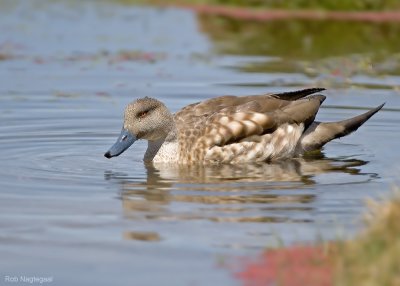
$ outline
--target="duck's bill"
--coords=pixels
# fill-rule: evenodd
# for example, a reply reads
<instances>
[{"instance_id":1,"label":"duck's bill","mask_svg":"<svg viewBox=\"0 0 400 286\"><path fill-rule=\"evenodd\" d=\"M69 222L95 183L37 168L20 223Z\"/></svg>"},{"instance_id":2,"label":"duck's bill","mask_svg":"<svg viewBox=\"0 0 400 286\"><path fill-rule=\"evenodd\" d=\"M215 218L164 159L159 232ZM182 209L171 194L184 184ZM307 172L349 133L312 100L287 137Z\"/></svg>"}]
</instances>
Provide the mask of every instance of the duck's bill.
<instances>
[{"instance_id":1,"label":"duck's bill","mask_svg":"<svg viewBox=\"0 0 400 286\"><path fill-rule=\"evenodd\" d=\"M120 135L117 140L117 142L103 155L107 158L111 158L119 155L129 148L137 139L136 136L127 130L123 128Z\"/></svg>"}]
</instances>

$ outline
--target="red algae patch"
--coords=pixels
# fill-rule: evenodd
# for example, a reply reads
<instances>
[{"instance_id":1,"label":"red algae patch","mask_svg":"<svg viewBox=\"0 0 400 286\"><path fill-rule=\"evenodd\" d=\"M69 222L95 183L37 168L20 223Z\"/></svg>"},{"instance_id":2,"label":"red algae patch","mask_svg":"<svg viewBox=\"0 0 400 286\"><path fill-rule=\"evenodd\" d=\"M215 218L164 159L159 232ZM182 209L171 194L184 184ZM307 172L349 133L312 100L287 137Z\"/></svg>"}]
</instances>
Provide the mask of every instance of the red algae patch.
<instances>
[{"instance_id":1,"label":"red algae patch","mask_svg":"<svg viewBox=\"0 0 400 286\"><path fill-rule=\"evenodd\" d=\"M333 286L334 260L330 249L322 246L296 246L288 248L268 250L261 254L256 260L243 262L241 264L242 269L234 275L243 282L242 285L251 286L266 286L270 285L289 286L307 285L308 286Z\"/></svg>"}]
</instances>

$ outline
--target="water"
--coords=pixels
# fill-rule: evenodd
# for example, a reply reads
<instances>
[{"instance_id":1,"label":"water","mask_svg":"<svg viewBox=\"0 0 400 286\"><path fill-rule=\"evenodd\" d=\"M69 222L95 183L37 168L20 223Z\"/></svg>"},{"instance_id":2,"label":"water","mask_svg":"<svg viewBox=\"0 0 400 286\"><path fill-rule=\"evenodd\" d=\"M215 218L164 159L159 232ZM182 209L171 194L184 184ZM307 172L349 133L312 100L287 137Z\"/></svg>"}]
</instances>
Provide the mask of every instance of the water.
<instances>
[{"instance_id":1,"label":"water","mask_svg":"<svg viewBox=\"0 0 400 286\"><path fill-rule=\"evenodd\" d=\"M250 36L236 31L238 37L232 37L232 28L220 24L225 22L196 16L189 11L123 6L106 2L2 1L0 5L0 148L1 159L0 178L0 274L4 276L30 276L53 277L54 285L210 285L239 285L231 270L221 266L221 261L235 261L240 257L254 255L266 247L340 237L352 237L361 226L360 218L365 209L364 199L385 197L389 194L391 185L397 182L400 110L398 54L389 34L376 55L370 50L342 51L333 53L336 59L320 53L316 59L309 51L297 54L272 53L271 48L282 44L270 34L264 50ZM314 85L331 87L326 93L328 97L318 115L320 121L332 121L350 117L386 101L385 107L353 135L330 143L320 154L288 162L239 166L176 168L157 169L140 161L147 146L139 141L120 157L108 161L102 156L121 131L123 106L137 97L152 96L162 100L173 112L190 103L224 94L252 94L289 90ZM236 49L248 40L249 50Z\"/></svg>"}]
</instances>

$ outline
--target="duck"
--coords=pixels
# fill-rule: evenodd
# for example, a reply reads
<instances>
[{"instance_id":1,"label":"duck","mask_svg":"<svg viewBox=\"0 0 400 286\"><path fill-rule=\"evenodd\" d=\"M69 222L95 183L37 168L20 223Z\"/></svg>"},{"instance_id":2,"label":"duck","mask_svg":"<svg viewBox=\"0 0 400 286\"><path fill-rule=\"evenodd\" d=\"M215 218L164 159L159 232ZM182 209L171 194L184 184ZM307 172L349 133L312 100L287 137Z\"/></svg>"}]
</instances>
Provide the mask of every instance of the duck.
<instances>
[{"instance_id":1,"label":"duck","mask_svg":"<svg viewBox=\"0 0 400 286\"><path fill-rule=\"evenodd\" d=\"M154 98L146 97L137 99L126 106L122 130L116 142L104 155L108 159L118 156L126 150L136 141L141 139L149 142L143 158L144 162L167 163L182 165L207 164L234 164L250 162L268 162L293 158L301 156L308 152L318 150L331 140L345 136L355 131L383 107L384 103L360 115L337 122L320 122L315 120L316 115L326 96L321 93L325 88L309 88L287 92L242 96L227 95L209 99L186 106L174 114L169 111L165 104Z\"/></svg>"}]
</instances>

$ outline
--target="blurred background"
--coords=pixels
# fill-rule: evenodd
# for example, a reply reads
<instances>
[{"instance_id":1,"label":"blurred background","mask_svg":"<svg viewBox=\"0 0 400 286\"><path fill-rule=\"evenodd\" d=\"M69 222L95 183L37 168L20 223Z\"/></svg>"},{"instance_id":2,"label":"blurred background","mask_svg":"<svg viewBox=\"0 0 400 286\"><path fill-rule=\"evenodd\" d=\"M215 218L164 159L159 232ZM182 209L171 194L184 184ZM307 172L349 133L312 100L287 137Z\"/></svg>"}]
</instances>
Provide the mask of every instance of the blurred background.
<instances>
[{"instance_id":1,"label":"blurred background","mask_svg":"<svg viewBox=\"0 0 400 286\"><path fill-rule=\"evenodd\" d=\"M0 171L0 275L5 276L29 276L52 277L54 285L239 285L246 284L235 273L240 270L243 257L254 257L266 248L353 237L361 228L366 198L381 199L390 195L392 185L398 182L400 103L400 17L398 1L217 1L45 1L1 0L0 8L0 151L2 160ZM188 104L216 96L255 94L288 91L307 87L325 87L327 98L318 115L319 121L335 121L354 116L386 101L385 107L353 135L330 143L320 152L296 160L271 164L251 164L244 166L173 168L162 169L143 165L142 158L147 145L139 141L116 160L107 160L102 156L119 134L125 105L139 97L150 96L162 100L174 112Z\"/></svg>"}]
</instances>

